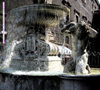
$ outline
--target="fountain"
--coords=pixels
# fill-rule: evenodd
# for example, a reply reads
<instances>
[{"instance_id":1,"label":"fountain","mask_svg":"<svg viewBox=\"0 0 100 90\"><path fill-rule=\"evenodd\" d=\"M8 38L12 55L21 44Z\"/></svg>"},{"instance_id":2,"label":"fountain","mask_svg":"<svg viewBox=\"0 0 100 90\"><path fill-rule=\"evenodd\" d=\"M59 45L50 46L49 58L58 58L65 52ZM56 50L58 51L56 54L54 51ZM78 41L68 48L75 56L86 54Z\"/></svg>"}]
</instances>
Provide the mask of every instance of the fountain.
<instances>
[{"instance_id":1,"label":"fountain","mask_svg":"<svg viewBox=\"0 0 100 90\"><path fill-rule=\"evenodd\" d=\"M30 73L32 76L34 72L35 71L53 71L57 73L58 72L63 72L63 67L61 64L61 58L58 57L59 50L58 45L57 45L53 43L49 42L48 37L48 30L52 27L54 27L60 23L60 21L64 21L68 13L67 9L63 7L57 6L59 5L45 4L33 4L35 5L31 5L19 7L12 10L7 14L7 26L8 32L6 43L4 47L3 56L2 54L1 61L0 72L6 73L26 75ZM32 72L33 70L33 73Z\"/></svg>"},{"instance_id":2,"label":"fountain","mask_svg":"<svg viewBox=\"0 0 100 90\"><path fill-rule=\"evenodd\" d=\"M8 33L6 43L4 46L4 49L0 58L0 89L5 90L68 90L90 90L94 89L92 87L98 88L97 86L98 84L95 86L94 82L98 80L100 80L99 75L93 75L87 74L91 71L90 70L88 63L88 55L86 51L88 37L92 37L93 38L95 37L97 33L93 28L89 27L83 22L79 24L78 24L71 22L64 25L64 28L61 28L63 34L66 35L66 33L71 33L72 35L72 45L73 49L72 51L72 55L68 62L67 62L64 67L61 63L63 58L58 57L59 53L64 54L63 48L66 52L66 48L65 46L61 46L49 41L49 34L51 33L50 30L52 27L56 27L59 23L62 23L66 21L66 17L68 14L67 8L56 5L50 4L43 4L45 0L34 0L35 5L31 5L19 7L14 9L9 12L8 12L6 20L7 20L7 29ZM84 39L84 35L86 36ZM69 53L71 54L71 50ZM93 82L90 80L94 80ZM52 40L53 42L53 37Z\"/></svg>"},{"instance_id":3,"label":"fountain","mask_svg":"<svg viewBox=\"0 0 100 90\"><path fill-rule=\"evenodd\" d=\"M58 57L59 49L58 45L51 42L49 42L48 33L50 29L50 28L54 27L64 20L65 20L66 17L68 13L67 9L65 7L57 6L59 5L47 4L43 4L45 0L36 0L38 1L33 3L35 3L36 4L25 6L19 7L14 9L7 13L7 19L6 17L7 22L7 26L6 26L8 33L7 31L7 35L6 44L4 45L4 49L1 56L0 57L0 89L5 90L46 90L52 87L49 87L53 85L53 87L51 88L59 89L59 87L56 88L56 87L59 83L57 84L55 81L59 82L59 79L54 77L62 73L63 73L63 67L61 64L61 59L62 58ZM47 76L50 76L50 78L48 77L47 79Z\"/></svg>"}]
</instances>

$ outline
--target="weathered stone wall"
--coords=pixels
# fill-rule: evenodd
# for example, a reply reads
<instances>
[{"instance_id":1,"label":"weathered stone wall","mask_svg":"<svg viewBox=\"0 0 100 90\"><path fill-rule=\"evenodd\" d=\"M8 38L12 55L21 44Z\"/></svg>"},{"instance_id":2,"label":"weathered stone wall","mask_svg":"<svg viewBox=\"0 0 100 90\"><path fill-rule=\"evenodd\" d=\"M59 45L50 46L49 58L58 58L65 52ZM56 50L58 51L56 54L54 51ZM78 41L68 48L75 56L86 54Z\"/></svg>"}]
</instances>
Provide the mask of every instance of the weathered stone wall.
<instances>
[{"instance_id":1,"label":"weathered stone wall","mask_svg":"<svg viewBox=\"0 0 100 90\"><path fill-rule=\"evenodd\" d=\"M67 77L61 77L60 86L60 90L98 90L99 87L100 89L99 84L100 83L95 83L100 80L100 77L98 76L86 76L88 77L84 76L83 77L81 76L71 76L73 77L69 76L65 76Z\"/></svg>"},{"instance_id":2,"label":"weathered stone wall","mask_svg":"<svg viewBox=\"0 0 100 90\"><path fill-rule=\"evenodd\" d=\"M60 90L60 79L58 77L54 76L53 77L47 76L32 76L34 77L30 76L17 76L5 74L0 74L0 90Z\"/></svg>"},{"instance_id":3,"label":"weathered stone wall","mask_svg":"<svg viewBox=\"0 0 100 90\"><path fill-rule=\"evenodd\" d=\"M100 81L100 77L99 75L95 76L63 76L65 77L59 76L18 76L14 75L2 74L0 72L0 90L98 90L100 87L99 88L99 83L95 83Z\"/></svg>"}]
</instances>

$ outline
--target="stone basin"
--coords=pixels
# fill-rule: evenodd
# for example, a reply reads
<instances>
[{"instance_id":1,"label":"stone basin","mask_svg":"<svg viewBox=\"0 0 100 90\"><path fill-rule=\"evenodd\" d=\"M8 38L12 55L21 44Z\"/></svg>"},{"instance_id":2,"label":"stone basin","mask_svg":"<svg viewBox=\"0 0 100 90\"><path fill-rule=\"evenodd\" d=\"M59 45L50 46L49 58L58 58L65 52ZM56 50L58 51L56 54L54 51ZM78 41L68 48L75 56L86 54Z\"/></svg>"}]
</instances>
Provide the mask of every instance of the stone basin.
<instances>
[{"instance_id":1,"label":"stone basin","mask_svg":"<svg viewBox=\"0 0 100 90\"><path fill-rule=\"evenodd\" d=\"M37 24L42 25L48 27L54 26L58 24L59 24L60 20L62 20L66 18L66 16L68 13L67 9L65 7L57 6L59 5L47 4L35 4L33 5L25 6L14 9L9 12L8 15L14 18L16 17L18 19L14 22L18 23L17 22L20 24L20 23L24 25L25 23L25 25L29 25L29 23L37 25L39 25ZM21 17L22 16L24 17Z\"/></svg>"},{"instance_id":2,"label":"stone basin","mask_svg":"<svg viewBox=\"0 0 100 90\"><path fill-rule=\"evenodd\" d=\"M99 83L96 83L100 81L100 75L73 75L69 74L71 75L64 74L52 73L53 74L46 72L48 73L44 72L46 73L44 74L40 72L38 74L36 73L31 76L27 73L27 76L26 74L21 75L18 73L19 74L15 74L11 75L11 74L0 73L0 89L3 90L26 90L24 89L29 90L49 90L47 89L52 90L98 90L100 88L99 85L100 87Z\"/></svg>"}]
</instances>

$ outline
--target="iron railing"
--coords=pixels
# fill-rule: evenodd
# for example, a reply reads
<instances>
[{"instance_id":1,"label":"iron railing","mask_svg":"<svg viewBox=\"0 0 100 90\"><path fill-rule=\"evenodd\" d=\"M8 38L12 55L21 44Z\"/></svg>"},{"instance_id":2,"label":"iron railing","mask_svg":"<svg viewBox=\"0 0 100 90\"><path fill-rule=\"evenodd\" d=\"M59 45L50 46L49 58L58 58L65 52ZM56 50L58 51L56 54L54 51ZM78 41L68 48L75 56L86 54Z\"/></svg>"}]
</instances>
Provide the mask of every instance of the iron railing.
<instances>
[{"instance_id":1,"label":"iron railing","mask_svg":"<svg viewBox=\"0 0 100 90\"><path fill-rule=\"evenodd\" d=\"M100 68L100 52L90 52L89 54L89 58L88 62L90 66L91 67L96 68Z\"/></svg>"}]
</instances>

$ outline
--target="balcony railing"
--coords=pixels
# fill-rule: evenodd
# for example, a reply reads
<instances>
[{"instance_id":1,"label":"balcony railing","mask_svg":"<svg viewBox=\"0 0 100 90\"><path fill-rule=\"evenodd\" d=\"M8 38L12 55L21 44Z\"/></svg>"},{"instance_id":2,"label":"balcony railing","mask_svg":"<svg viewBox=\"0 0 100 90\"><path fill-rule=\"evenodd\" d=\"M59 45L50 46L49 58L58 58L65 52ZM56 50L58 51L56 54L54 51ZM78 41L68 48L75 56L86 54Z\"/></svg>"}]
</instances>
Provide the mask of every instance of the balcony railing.
<instances>
[{"instance_id":1,"label":"balcony railing","mask_svg":"<svg viewBox=\"0 0 100 90\"><path fill-rule=\"evenodd\" d=\"M96 68L100 68L100 52L92 52L90 53L89 54L89 59L88 64L89 62L90 67Z\"/></svg>"}]
</instances>

